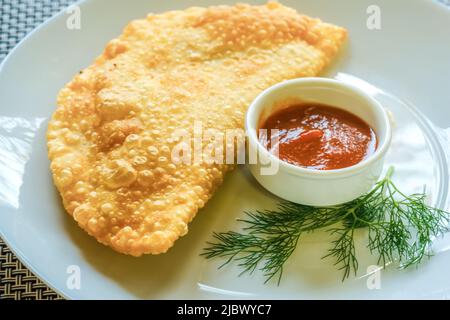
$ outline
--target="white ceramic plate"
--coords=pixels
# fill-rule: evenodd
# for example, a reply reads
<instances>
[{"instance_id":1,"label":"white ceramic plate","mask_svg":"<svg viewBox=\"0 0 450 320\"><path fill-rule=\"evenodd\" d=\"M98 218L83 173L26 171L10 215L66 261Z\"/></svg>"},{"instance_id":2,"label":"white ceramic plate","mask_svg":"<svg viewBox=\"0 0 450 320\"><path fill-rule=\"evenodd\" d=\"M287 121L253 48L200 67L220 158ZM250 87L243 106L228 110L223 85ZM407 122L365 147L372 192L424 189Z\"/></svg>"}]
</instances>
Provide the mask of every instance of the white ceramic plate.
<instances>
[{"instance_id":1,"label":"white ceramic plate","mask_svg":"<svg viewBox=\"0 0 450 320\"><path fill-rule=\"evenodd\" d=\"M63 210L49 173L45 137L47 121L55 108L55 98L59 89L77 72L88 65L101 51L107 41L117 35L129 20L145 16L149 12L160 12L196 5L202 6L232 2L224 0L210 1L89 0L81 3L81 30L66 29L67 13L61 13L32 33L5 60L0 71L0 235L26 266L58 292L69 298L81 299L96 298L146 298L150 299L183 298L445 298L450 296L450 253L445 239L436 244L437 255L417 269L406 271L389 268L381 273L381 290L369 290L366 285L365 271L371 260L362 256L361 275L342 283L331 262L319 260L327 243L319 233L306 238L287 265L283 282L278 287L275 282L264 285L261 275L237 277L239 270L233 266L217 271L218 261L207 261L198 256L212 232L238 228L235 218L241 216L244 209L254 209L272 206L276 200L261 189L243 167L229 175L221 189L191 224L189 234L177 242L174 248L164 255L136 258L120 255L101 245L79 228ZM304 13L346 27L350 32L350 42L336 64L328 70L327 75L357 82L368 89L393 111L398 123L396 146L387 161L398 166L397 180L407 192L419 189L426 183L433 204L448 208L448 171L445 150L446 128L450 126L450 42L447 37L450 26L450 10L430 0L375 0L381 10L382 30L370 30L366 27L367 7L375 2L371 0L340 1L324 0L308 1L286 0L282 2ZM66 285L72 265L81 272L81 289L72 289ZM379 91L377 87L411 102L407 104ZM376 87L369 87L358 79L363 79ZM416 105L421 113L414 112L410 105ZM427 122L421 112L432 121Z\"/></svg>"}]
</instances>

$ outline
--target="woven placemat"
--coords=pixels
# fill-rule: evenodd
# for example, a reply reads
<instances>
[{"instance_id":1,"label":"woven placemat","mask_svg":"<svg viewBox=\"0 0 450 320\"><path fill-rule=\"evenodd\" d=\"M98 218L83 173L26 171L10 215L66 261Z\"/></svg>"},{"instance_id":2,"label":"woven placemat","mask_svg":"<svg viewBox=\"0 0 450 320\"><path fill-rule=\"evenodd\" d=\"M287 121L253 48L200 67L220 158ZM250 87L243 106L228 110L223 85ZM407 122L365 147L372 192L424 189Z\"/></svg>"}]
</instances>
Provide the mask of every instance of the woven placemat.
<instances>
[{"instance_id":1,"label":"woven placemat","mask_svg":"<svg viewBox=\"0 0 450 320\"><path fill-rule=\"evenodd\" d=\"M69 5L75 2L75 0L0 0L0 61L4 59L8 52L28 33L44 21ZM0 299L38 299L53 300L62 298L29 271L14 255L0 237ZM438 0L444 4L450 6L450 0Z\"/></svg>"}]
</instances>

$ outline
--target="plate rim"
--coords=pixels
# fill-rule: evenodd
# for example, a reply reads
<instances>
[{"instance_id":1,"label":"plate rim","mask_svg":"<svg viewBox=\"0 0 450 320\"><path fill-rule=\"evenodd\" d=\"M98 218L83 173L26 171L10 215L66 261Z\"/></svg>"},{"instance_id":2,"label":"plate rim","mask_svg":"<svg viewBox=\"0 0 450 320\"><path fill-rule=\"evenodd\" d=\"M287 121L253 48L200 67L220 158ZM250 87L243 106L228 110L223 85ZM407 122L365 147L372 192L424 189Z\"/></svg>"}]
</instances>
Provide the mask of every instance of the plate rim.
<instances>
[{"instance_id":1,"label":"plate rim","mask_svg":"<svg viewBox=\"0 0 450 320\"><path fill-rule=\"evenodd\" d=\"M27 269L31 272L42 282L55 292L62 297L67 300L75 300L76 298L72 296L67 294L55 286L54 286L52 281L51 281L33 266L28 260L21 250L14 247L6 237L2 227L0 225L0 237L8 248ZM63 8L48 18L36 27L20 40L8 53L5 57L0 64L0 73L2 73L5 66L11 58L23 45L26 42L31 38L35 36L40 31L50 24L56 19L64 14L69 7L74 6L79 6L89 1L94 1L92 0L78 0L72 4Z\"/></svg>"}]
</instances>

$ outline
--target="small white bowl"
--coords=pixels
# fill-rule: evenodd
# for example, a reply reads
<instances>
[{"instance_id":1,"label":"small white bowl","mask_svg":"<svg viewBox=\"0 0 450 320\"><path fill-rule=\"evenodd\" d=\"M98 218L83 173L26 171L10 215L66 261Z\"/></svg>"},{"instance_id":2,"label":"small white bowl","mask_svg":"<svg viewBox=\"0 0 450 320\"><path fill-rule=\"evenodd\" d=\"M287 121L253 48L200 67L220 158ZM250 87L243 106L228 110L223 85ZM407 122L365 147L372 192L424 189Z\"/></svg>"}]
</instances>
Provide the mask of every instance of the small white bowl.
<instances>
[{"instance_id":1,"label":"small white bowl","mask_svg":"<svg viewBox=\"0 0 450 320\"><path fill-rule=\"evenodd\" d=\"M257 161L250 160L250 170L258 182L265 188L274 194L284 199L300 204L316 206L331 206L347 202L357 198L370 190L379 178L383 168L384 159L391 142L391 125L387 112L377 101L357 87L335 80L323 78L301 78L283 82L269 88L260 94L251 104L246 115L246 127L249 144L249 151L251 155L257 155ZM259 141L257 132L261 123L285 102L291 100L296 101L320 103L340 108L360 117L374 129L378 142L377 150L370 157L355 165L341 169L331 170L315 170L294 165L281 160L266 149Z\"/></svg>"}]
</instances>

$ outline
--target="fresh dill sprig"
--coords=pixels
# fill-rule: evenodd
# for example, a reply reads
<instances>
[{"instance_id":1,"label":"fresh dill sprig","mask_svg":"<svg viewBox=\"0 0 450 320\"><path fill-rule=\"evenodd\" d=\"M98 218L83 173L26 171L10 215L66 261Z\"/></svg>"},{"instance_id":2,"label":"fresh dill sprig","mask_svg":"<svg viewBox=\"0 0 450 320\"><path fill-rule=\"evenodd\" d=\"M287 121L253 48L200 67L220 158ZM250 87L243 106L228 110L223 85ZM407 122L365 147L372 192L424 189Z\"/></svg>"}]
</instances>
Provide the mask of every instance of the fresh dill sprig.
<instances>
[{"instance_id":1,"label":"fresh dill sprig","mask_svg":"<svg viewBox=\"0 0 450 320\"><path fill-rule=\"evenodd\" d=\"M370 192L351 202L331 207L313 207L283 201L279 203L276 209L251 212L245 212L245 218L237 221L244 223L243 233L231 231L212 234L216 242L207 242L208 246L201 254L207 258L220 257L227 259L220 267L234 261L243 269L242 274L262 270L267 282L277 275L279 284L282 277L284 264L296 248L301 235L319 229L325 229L330 234L332 246L324 257L333 257L339 269L343 271L343 280L349 277L352 272L356 274L358 266L354 234L357 229L364 228L368 230L367 249L378 258L378 263L385 267L389 262L397 260L403 268L418 264L426 257L430 256L430 248L434 237L439 236L446 232L450 217L446 211L428 206L425 194L404 195L392 182L393 167L391 167L384 178L378 182Z\"/></svg>"}]
</instances>

